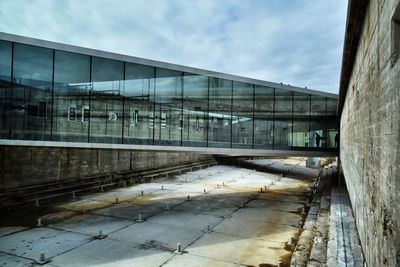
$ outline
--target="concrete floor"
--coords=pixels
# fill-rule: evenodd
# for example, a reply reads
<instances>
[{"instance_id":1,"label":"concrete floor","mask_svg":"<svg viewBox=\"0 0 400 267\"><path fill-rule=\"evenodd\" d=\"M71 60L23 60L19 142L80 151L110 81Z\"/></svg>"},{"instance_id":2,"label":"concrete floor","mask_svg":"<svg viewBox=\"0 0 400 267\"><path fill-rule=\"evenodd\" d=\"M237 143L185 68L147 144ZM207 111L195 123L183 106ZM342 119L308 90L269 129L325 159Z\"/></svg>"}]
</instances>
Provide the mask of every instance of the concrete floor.
<instances>
[{"instance_id":1,"label":"concrete floor","mask_svg":"<svg viewBox=\"0 0 400 267\"><path fill-rule=\"evenodd\" d=\"M305 218L299 213L305 205L308 187L318 171L304 167L306 162L299 159L259 160L258 164L269 165L276 171L284 171L293 168L287 176L272 184L281 175L261 172L229 166L216 166L180 175L175 177L100 193L89 194L61 202L49 204L33 214L41 217L44 223L43 227L34 227L32 220L28 220L31 226L4 218L0 232L0 266L30 266L38 260L41 253L45 252L45 258L51 260L45 266L272 266L282 262L285 266L289 263L293 248L287 244L291 237L297 239L301 231L298 221ZM95 239L100 231L107 236L102 239ZM182 253L176 253L177 242L181 244ZM138 220L140 215L143 221Z\"/></svg>"}]
</instances>

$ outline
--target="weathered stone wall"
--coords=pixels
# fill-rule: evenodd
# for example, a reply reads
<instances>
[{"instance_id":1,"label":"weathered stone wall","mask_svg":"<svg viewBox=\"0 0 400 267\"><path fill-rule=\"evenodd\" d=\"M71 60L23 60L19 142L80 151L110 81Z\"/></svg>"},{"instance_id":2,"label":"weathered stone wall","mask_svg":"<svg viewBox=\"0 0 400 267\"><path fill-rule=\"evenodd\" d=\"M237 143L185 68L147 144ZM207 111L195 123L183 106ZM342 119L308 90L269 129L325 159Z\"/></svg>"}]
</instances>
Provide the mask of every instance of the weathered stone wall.
<instances>
[{"instance_id":1,"label":"weathered stone wall","mask_svg":"<svg viewBox=\"0 0 400 267\"><path fill-rule=\"evenodd\" d=\"M391 61L391 21L395 8L399 4L399 0L388 0L384 1L369 1L360 41L341 117L341 132L340 151L341 161L363 249L368 266L400 266L400 150L399 146L400 140L399 132L400 110L400 59L393 65Z\"/></svg>"},{"instance_id":2,"label":"weathered stone wall","mask_svg":"<svg viewBox=\"0 0 400 267\"><path fill-rule=\"evenodd\" d=\"M91 149L65 148L24 147L4 146L0 146L0 169L1 189L6 190L9 188L52 182L68 179L78 179L85 176L128 170L137 170L156 167L177 165L184 163L193 162L213 158L209 155L204 155L192 153L174 152L133 151L121 150Z\"/></svg>"}]
</instances>

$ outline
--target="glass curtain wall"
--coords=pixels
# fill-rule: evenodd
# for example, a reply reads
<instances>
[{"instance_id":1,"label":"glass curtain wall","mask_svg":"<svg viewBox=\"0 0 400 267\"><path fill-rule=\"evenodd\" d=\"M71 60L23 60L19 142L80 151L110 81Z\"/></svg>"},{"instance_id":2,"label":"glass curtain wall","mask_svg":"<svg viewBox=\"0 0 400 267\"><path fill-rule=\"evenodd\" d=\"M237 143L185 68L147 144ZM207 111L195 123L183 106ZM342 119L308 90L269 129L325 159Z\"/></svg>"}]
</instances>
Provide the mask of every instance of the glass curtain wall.
<instances>
[{"instance_id":1,"label":"glass curtain wall","mask_svg":"<svg viewBox=\"0 0 400 267\"><path fill-rule=\"evenodd\" d=\"M13 51L13 87L10 94L10 102L13 104L8 117L9 123L10 138L15 139L40 140L51 140L51 126L52 88L53 60L53 50L39 47L15 43Z\"/></svg>"},{"instance_id":2,"label":"glass curtain wall","mask_svg":"<svg viewBox=\"0 0 400 267\"><path fill-rule=\"evenodd\" d=\"M183 95L183 111L184 125L182 138L184 146L207 146L208 99L208 77L189 73L185 73L183 79L184 88Z\"/></svg>"},{"instance_id":3,"label":"glass curtain wall","mask_svg":"<svg viewBox=\"0 0 400 267\"><path fill-rule=\"evenodd\" d=\"M275 89L275 96L274 129L274 149L289 149L292 145L292 104L293 106L292 99L292 91L285 90L281 89Z\"/></svg>"},{"instance_id":4,"label":"glass curtain wall","mask_svg":"<svg viewBox=\"0 0 400 267\"><path fill-rule=\"evenodd\" d=\"M154 144L161 145L181 145L181 140L183 131L187 131L188 127L184 122L182 110L182 73L177 71L159 68L157 68L156 72L155 89L156 87L154 105L155 114L151 114L154 119L154 125L153 130L155 134L154 137Z\"/></svg>"},{"instance_id":5,"label":"glass curtain wall","mask_svg":"<svg viewBox=\"0 0 400 267\"><path fill-rule=\"evenodd\" d=\"M293 147L310 147L310 139L309 135L310 127L310 95L308 94L293 92L293 134L292 132L293 140Z\"/></svg>"},{"instance_id":6,"label":"glass curtain wall","mask_svg":"<svg viewBox=\"0 0 400 267\"><path fill-rule=\"evenodd\" d=\"M90 105L82 108L82 113L88 113L90 118L88 119L90 139L90 142L97 143L121 143L122 139L122 128L123 100L122 96L124 75L124 63L120 61L96 57L92 57L91 75L92 87L90 93Z\"/></svg>"},{"instance_id":7,"label":"glass curtain wall","mask_svg":"<svg viewBox=\"0 0 400 267\"><path fill-rule=\"evenodd\" d=\"M233 82L232 107L232 147L237 148L252 148L253 144L253 114L254 92L254 86L250 84L238 82Z\"/></svg>"},{"instance_id":8,"label":"glass curtain wall","mask_svg":"<svg viewBox=\"0 0 400 267\"><path fill-rule=\"evenodd\" d=\"M231 147L232 125L231 121L232 113L232 82L233 81L219 78L210 78L209 99L208 133L208 147Z\"/></svg>"},{"instance_id":9,"label":"glass curtain wall","mask_svg":"<svg viewBox=\"0 0 400 267\"><path fill-rule=\"evenodd\" d=\"M338 123L336 115L337 99L236 81L98 57L4 41L0 41L0 138L5 139L39 140L101 143L217 147L226 148L293 149L323 150L338 147L337 131Z\"/></svg>"},{"instance_id":10,"label":"glass curtain wall","mask_svg":"<svg viewBox=\"0 0 400 267\"><path fill-rule=\"evenodd\" d=\"M11 116L14 111L13 110L17 108L12 104L11 97L11 82L12 50L12 42L0 41L0 138L7 139L11 138L10 133Z\"/></svg>"},{"instance_id":11,"label":"glass curtain wall","mask_svg":"<svg viewBox=\"0 0 400 267\"><path fill-rule=\"evenodd\" d=\"M275 92L274 88L267 87L263 86L255 86L254 116L254 148L261 149L272 149L274 137L274 92Z\"/></svg>"},{"instance_id":12,"label":"glass curtain wall","mask_svg":"<svg viewBox=\"0 0 400 267\"><path fill-rule=\"evenodd\" d=\"M124 137L123 142L127 144L144 144L148 145L153 144L154 128L154 114L155 68L153 67L138 64L126 63L125 71L124 92Z\"/></svg>"},{"instance_id":13,"label":"glass curtain wall","mask_svg":"<svg viewBox=\"0 0 400 267\"><path fill-rule=\"evenodd\" d=\"M91 86L90 79L90 56L55 50L54 63L54 79L53 110L52 114L53 122L53 133L52 140L57 141L84 142L88 142L89 138L88 115L88 109L90 105L89 99Z\"/></svg>"}]
</instances>

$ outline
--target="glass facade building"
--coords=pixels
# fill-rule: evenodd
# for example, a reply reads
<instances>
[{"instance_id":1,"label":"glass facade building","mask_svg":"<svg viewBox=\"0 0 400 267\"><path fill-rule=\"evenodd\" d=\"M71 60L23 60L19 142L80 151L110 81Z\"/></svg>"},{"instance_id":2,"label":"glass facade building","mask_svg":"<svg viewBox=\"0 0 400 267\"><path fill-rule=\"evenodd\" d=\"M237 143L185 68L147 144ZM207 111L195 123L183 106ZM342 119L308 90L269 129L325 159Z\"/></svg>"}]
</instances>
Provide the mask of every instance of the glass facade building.
<instances>
[{"instance_id":1,"label":"glass facade building","mask_svg":"<svg viewBox=\"0 0 400 267\"><path fill-rule=\"evenodd\" d=\"M213 72L83 48L5 34L0 34L0 138L10 140L62 141L68 142L172 146L284 150L335 150L335 136L338 128L336 110L338 97L333 94Z\"/></svg>"}]
</instances>

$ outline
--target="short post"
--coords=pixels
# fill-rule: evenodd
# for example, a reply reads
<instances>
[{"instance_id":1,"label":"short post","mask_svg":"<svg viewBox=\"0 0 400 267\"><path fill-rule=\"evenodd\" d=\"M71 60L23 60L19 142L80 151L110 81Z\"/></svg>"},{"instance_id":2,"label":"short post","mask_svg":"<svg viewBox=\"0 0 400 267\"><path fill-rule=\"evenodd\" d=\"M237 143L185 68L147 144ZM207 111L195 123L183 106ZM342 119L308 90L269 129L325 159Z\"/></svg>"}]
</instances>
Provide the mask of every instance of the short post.
<instances>
[{"instance_id":1,"label":"short post","mask_svg":"<svg viewBox=\"0 0 400 267\"><path fill-rule=\"evenodd\" d=\"M40 261L42 262L46 261L45 253L43 251L40 255Z\"/></svg>"},{"instance_id":2,"label":"short post","mask_svg":"<svg viewBox=\"0 0 400 267\"><path fill-rule=\"evenodd\" d=\"M100 191L103 192L104 192L104 186L102 184L101 187Z\"/></svg>"},{"instance_id":3,"label":"short post","mask_svg":"<svg viewBox=\"0 0 400 267\"><path fill-rule=\"evenodd\" d=\"M103 236L103 231L101 230L99 230L98 235L97 235L93 238L98 239L103 239L108 236L104 235Z\"/></svg>"},{"instance_id":4,"label":"short post","mask_svg":"<svg viewBox=\"0 0 400 267\"><path fill-rule=\"evenodd\" d=\"M141 191L141 196L145 195L144 194L144 191Z\"/></svg>"},{"instance_id":5,"label":"short post","mask_svg":"<svg viewBox=\"0 0 400 267\"><path fill-rule=\"evenodd\" d=\"M244 206L244 201L242 200L241 199L240 206L241 207L243 208Z\"/></svg>"},{"instance_id":6,"label":"short post","mask_svg":"<svg viewBox=\"0 0 400 267\"><path fill-rule=\"evenodd\" d=\"M204 189L203 192L205 194L207 194L206 189Z\"/></svg>"},{"instance_id":7,"label":"short post","mask_svg":"<svg viewBox=\"0 0 400 267\"><path fill-rule=\"evenodd\" d=\"M222 182L222 186L224 186L224 182Z\"/></svg>"},{"instance_id":8,"label":"short post","mask_svg":"<svg viewBox=\"0 0 400 267\"><path fill-rule=\"evenodd\" d=\"M210 225L207 225L207 232L211 232L211 230Z\"/></svg>"},{"instance_id":9,"label":"short post","mask_svg":"<svg viewBox=\"0 0 400 267\"><path fill-rule=\"evenodd\" d=\"M181 244L179 243L177 243L177 247L176 251L177 253L181 253L182 252L181 249Z\"/></svg>"},{"instance_id":10,"label":"short post","mask_svg":"<svg viewBox=\"0 0 400 267\"><path fill-rule=\"evenodd\" d=\"M119 199L117 198L115 198L115 203L118 204L119 203Z\"/></svg>"},{"instance_id":11,"label":"short post","mask_svg":"<svg viewBox=\"0 0 400 267\"><path fill-rule=\"evenodd\" d=\"M140 213L138 216L138 219L135 221L139 223L143 222L142 216Z\"/></svg>"},{"instance_id":12,"label":"short post","mask_svg":"<svg viewBox=\"0 0 400 267\"><path fill-rule=\"evenodd\" d=\"M263 192L263 188L261 186L260 191L262 194Z\"/></svg>"},{"instance_id":13,"label":"short post","mask_svg":"<svg viewBox=\"0 0 400 267\"><path fill-rule=\"evenodd\" d=\"M266 192L267 189L267 186L265 184L264 188Z\"/></svg>"},{"instance_id":14,"label":"short post","mask_svg":"<svg viewBox=\"0 0 400 267\"><path fill-rule=\"evenodd\" d=\"M161 186L161 190L164 190L164 186L162 184Z\"/></svg>"},{"instance_id":15,"label":"short post","mask_svg":"<svg viewBox=\"0 0 400 267\"><path fill-rule=\"evenodd\" d=\"M40 219L39 217L37 220L37 225L35 226L39 227L43 226L42 221L41 217Z\"/></svg>"},{"instance_id":16,"label":"short post","mask_svg":"<svg viewBox=\"0 0 400 267\"><path fill-rule=\"evenodd\" d=\"M169 203L167 203L165 208L166 210L170 210L170 206Z\"/></svg>"},{"instance_id":17,"label":"short post","mask_svg":"<svg viewBox=\"0 0 400 267\"><path fill-rule=\"evenodd\" d=\"M190 195L187 196L187 201L190 201Z\"/></svg>"},{"instance_id":18,"label":"short post","mask_svg":"<svg viewBox=\"0 0 400 267\"><path fill-rule=\"evenodd\" d=\"M38 207L39 207L39 200L37 198L35 201L35 206Z\"/></svg>"},{"instance_id":19,"label":"short post","mask_svg":"<svg viewBox=\"0 0 400 267\"><path fill-rule=\"evenodd\" d=\"M72 198L76 198L76 194L74 190L72 193Z\"/></svg>"}]
</instances>

